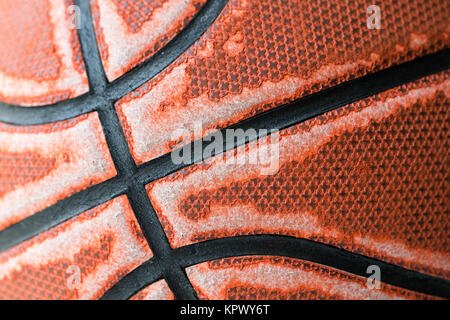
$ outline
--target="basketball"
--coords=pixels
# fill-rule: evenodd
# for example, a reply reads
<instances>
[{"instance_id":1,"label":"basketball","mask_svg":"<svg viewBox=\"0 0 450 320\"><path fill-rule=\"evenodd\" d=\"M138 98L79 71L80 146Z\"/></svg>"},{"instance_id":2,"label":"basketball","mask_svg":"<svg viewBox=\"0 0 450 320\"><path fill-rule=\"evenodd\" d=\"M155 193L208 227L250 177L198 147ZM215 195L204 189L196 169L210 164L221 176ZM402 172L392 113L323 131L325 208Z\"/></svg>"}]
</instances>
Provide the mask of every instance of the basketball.
<instances>
[{"instance_id":1,"label":"basketball","mask_svg":"<svg viewBox=\"0 0 450 320\"><path fill-rule=\"evenodd\" d=\"M0 300L351 300L430 300L450 298L449 212L450 208L450 51L450 2L444 0L380 1L352 0L1 0L0 9ZM199 309L186 309L181 314L199 314Z\"/></svg>"}]
</instances>

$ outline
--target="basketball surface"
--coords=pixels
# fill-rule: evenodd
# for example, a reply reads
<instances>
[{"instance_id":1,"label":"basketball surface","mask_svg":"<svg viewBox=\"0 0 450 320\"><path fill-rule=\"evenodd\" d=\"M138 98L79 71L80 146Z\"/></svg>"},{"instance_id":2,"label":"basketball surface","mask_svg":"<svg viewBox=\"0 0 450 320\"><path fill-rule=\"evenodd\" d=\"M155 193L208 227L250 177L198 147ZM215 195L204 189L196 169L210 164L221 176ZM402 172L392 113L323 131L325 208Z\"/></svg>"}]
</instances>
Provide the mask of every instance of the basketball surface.
<instances>
[{"instance_id":1,"label":"basketball surface","mask_svg":"<svg viewBox=\"0 0 450 320\"><path fill-rule=\"evenodd\" d=\"M0 0L0 299L164 299L450 299L450 152L450 1L440 0L384 1L342 0Z\"/></svg>"}]
</instances>

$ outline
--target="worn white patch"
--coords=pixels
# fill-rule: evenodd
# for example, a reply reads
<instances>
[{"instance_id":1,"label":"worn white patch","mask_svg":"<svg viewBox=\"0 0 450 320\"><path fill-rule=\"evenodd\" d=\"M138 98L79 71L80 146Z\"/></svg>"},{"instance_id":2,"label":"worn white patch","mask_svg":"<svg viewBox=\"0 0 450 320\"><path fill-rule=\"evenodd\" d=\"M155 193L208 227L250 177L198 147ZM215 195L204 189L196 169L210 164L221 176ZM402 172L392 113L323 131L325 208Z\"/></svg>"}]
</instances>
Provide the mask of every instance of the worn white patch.
<instances>
[{"instance_id":1,"label":"worn white patch","mask_svg":"<svg viewBox=\"0 0 450 320\"><path fill-rule=\"evenodd\" d=\"M161 7L154 10L151 19L143 24L140 30L136 33L129 32L127 24L117 12L116 6L112 1L106 0L97 0L99 6L100 16L100 25L102 28L104 39L108 47L109 57L104 63L107 75L109 80L113 80L122 75L123 69L128 67L141 52L145 48L159 37L167 32L183 15L189 7L193 0L176 0L168 1Z\"/></svg>"},{"instance_id":2,"label":"worn white patch","mask_svg":"<svg viewBox=\"0 0 450 320\"><path fill-rule=\"evenodd\" d=\"M97 114L93 113L86 119L81 121L71 128L50 133L19 133L0 131L0 151L7 153L33 153L38 154L45 158L55 159L55 167L49 174L38 180L22 185L0 197L0 229L6 227L10 220L22 219L54 203L63 195L69 193L72 188L82 186L94 177L98 179L104 177L105 180L114 176L116 172L109 154Z\"/></svg>"},{"instance_id":3,"label":"worn white patch","mask_svg":"<svg viewBox=\"0 0 450 320\"><path fill-rule=\"evenodd\" d=\"M235 267L212 269L208 268L208 263L204 263L187 268L186 271L190 281L204 293L208 299L224 299L223 293L229 283L242 282L254 286L262 286L268 288L279 289L284 291L295 290L299 287L305 287L311 290L317 290L324 291L330 295L337 295L345 299L405 299L403 295L369 289L365 284L347 279L341 279L337 277L327 277L316 272L292 268L286 266L270 264L266 262L245 266L241 268ZM337 272L346 273L341 271Z\"/></svg>"},{"instance_id":4,"label":"worn white patch","mask_svg":"<svg viewBox=\"0 0 450 320\"><path fill-rule=\"evenodd\" d=\"M299 237L304 237L319 236L325 234L330 237L330 240L337 239L343 235L338 231L326 228L321 225L316 217L306 212L299 212L294 207L291 213L287 213L279 214L272 212L263 215L256 209L249 205L241 205L223 206L211 205L211 211L209 216L196 223L189 223L185 217L175 216L171 221L177 226L175 236L176 234L174 245L179 246L185 245L190 242L190 239L198 233L205 232L210 232L219 237L222 229L231 232L240 230L243 228L253 230L270 230L269 234L278 232L290 234Z\"/></svg>"},{"instance_id":5,"label":"worn white patch","mask_svg":"<svg viewBox=\"0 0 450 320\"><path fill-rule=\"evenodd\" d=\"M374 250L383 256L387 256L396 259L400 259L412 265L431 266L446 273L450 272L450 253L431 252L430 250L417 249L409 247L402 243L397 241L385 241L369 237L355 236L355 243L372 251Z\"/></svg>"},{"instance_id":6,"label":"worn white patch","mask_svg":"<svg viewBox=\"0 0 450 320\"><path fill-rule=\"evenodd\" d=\"M108 260L103 263L99 263L94 271L82 278L77 287L80 299L91 299L96 297L99 293L103 293L109 284L109 279L123 269L132 269L151 258L150 248L144 247L137 241L129 223L129 219L134 219L125 196L121 196L111 201L106 209L93 218L78 222L76 220L56 236L26 248L22 253L7 260L0 265L0 280L6 277L15 271L20 272L23 265L39 268L62 259L72 260L75 255L83 249L100 243L103 236L107 234L112 234L114 238Z\"/></svg>"},{"instance_id":7,"label":"worn white patch","mask_svg":"<svg viewBox=\"0 0 450 320\"><path fill-rule=\"evenodd\" d=\"M265 82L257 89L244 88L241 94L225 96L220 102L211 101L206 93L197 98L188 100L186 106L182 96L190 82L185 71L187 64L183 63L173 69L157 84L147 93L138 99L134 99L130 101L121 103L121 108L131 131L131 138L135 159L141 163L171 151L167 144L174 139L173 134L175 130L180 129L192 130L196 123L201 122L205 131L223 126L232 119L243 117L256 105L284 97L290 97L300 88L348 73L361 65L367 65L371 63L363 60L345 65L323 67L308 79L304 79L293 77L288 77L278 82ZM165 110L160 110L159 106L162 101L167 101L174 103Z\"/></svg>"},{"instance_id":8,"label":"worn white patch","mask_svg":"<svg viewBox=\"0 0 450 320\"><path fill-rule=\"evenodd\" d=\"M53 27L53 39L57 54L61 60L60 72L57 78L53 80L39 81L11 76L0 71L0 93L7 98L13 99L17 97L26 98L30 98L37 97L62 91L70 90L73 96L78 96L88 91L88 85L85 75L80 75L75 69L73 61L73 52L70 41L71 35L70 25L67 16L67 8L63 0L50 0L50 22ZM31 106L38 105L41 103L37 102L28 104Z\"/></svg>"}]
</instances>

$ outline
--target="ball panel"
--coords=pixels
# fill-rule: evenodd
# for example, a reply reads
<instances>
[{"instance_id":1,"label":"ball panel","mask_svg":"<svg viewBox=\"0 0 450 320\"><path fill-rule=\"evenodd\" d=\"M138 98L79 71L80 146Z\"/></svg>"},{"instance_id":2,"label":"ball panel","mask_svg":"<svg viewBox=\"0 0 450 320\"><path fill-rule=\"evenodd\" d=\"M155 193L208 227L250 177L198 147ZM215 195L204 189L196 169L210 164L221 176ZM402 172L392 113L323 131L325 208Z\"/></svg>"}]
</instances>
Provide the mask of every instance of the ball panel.
<instances>
[{"instance_id":1,"label":"ball panel","mask_svg":"<svg viewBox=\"0 0 450 320\"><path fill-rule=\"evenodd\" d=\"M19 126L0 124L0 183L1 187L0 202L0 230L5 228L39 211L44 209L69 196L84 189L109 179L117 174L105 140L100 122L96 112L73 119L39 126Z\"/></svg>"},{"instance_id":2,"label":"ball panel","mask_svg":"<svg viewBox=\"0 0 450 320\"><path fill-rule=\"evenodd\" d=\"M103 0L96 0L91 3L95 23L97 40L107 76L110 81L116 79L155 54L160 49L176 36L192 19L206 2L205 0L140 1L120 0L107 1Z\"/></svg>"},{"instance_id":3,"label":"ball panel","mask_svg":"<svg viewBox=\"0 0 450 320\"><path fill-rule=\"evenodd\" d=\"M367 287L367 279L347 273L325 266L297 259L268 256L251 256L247 257L229 258L207 262L188 268L187 273L201 299L250 300L318 300L399 299L432 299L433 297L420 294L386 284L380 282L380 289L374 290Z\"/></svg>"},{"instance_id":4,"label":"ball panel","mask_svg":"<svg viewBox=\"0 0 450 320\"><path fill-rule=\"evenodd\" d=\"M124 276L152 256L128 202L125 196L121 196L84 213L9 250L0 254L0 299L98 299L111 287Z\"/></svg>"},{"instance_id":5,"label":"ball panel","mask_svg":"<svg viewBox=\"0 0 450 320\"><path fill-rule=\"evenodd\" d=\"M270 155L271 162L251 161L265 155L267 144L261 140L228 152L149 184L146 189L174 248L196 242L230 236L252 234L283 234L323 242L415 270L450 279L450 256L446 247L450 237L448 225L449 196L447 187L450 175L447 151L449 137L447 133L450 122L449 104L450 72L444 72L357 102L282 131L279 143ZM267 175L267 166L277 165L274 175Z\"/></svg>"},{"instance_id":6,"label":"ball panel","mask_svg":"<svg viewBox=\"0 0 450 320\"><path fill-rule=\"evenodd\" d=\"M448 36L449 10L443 10L439 1L393 1L380 4L383 15L383 29L371 30L367 28L366 0L345 2L339 0L322 2L252 0L248 1L230 1L208 31L185 53L162 73L122 99L117 104L117 109L135 160L140 164L171 151L174 146L186 137L173 132L181 127L191 131L200 124L203 135L207 130L225 127L256 114L354 78L446 48Z\"/></svg>"}]
</instances>

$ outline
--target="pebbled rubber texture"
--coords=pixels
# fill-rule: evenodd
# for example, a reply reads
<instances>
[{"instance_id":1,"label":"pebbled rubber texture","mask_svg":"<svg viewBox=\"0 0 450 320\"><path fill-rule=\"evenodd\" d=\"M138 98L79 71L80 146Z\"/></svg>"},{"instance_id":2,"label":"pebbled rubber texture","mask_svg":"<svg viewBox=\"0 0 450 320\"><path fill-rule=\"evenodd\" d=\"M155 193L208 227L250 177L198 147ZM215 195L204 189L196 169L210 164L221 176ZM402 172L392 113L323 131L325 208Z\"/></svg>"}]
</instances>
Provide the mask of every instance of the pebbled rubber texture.
<instances>
[{"instance_id":1,"label":"pebbled rubber texture","mask_svg":"<svg viewBox=\"0 0 450 320\"><path fill-rule=\"evenodd\" d=\"M127 200L125 196L121 196L84 213L50 230L39 235L0 255L0 299L97 299L102 296L105 291L129 272L152 256Z\"/></svg>"},{"instance_id":2,"label":"pebbled rubber texture","mask_svg":"<svg viewBox=\"0 0 450 320\"><path fill-rule=\"evenodd\" d=\"M75 97L88 91L88 84L76 28L67 28L71 22L68 9L72 4L72 0L5 0L0 3L0 96L0 100L12 104L28 106L50 104Z\"/></svg>"},{"instance_id":3,"label":"pebbled rubber texture","mask_svg":"<svg viewBox=\"0 0 450 320\"><path fill-rule=\"evenodd\" d=\"M338 0L314 2L271 0L250 0L246 1L230 1L216 21L195 45L159 75L117 102L117 109L135 160L139 164L171 151L180 141L189 142L182 132L174 132L180 128L192 131L200 125L203 134L208 130L226 127L241 120L342 82L445 48L449 35L450 5L439 0L427 1L389 1L380 3L386 27L379 30L369 30L366 25L366 0L343 2ZM150 142L148 136L154 137Z\"/></svg>"},{"instance_id":4,"label":"pebbled rubber texture","mask_svg":"<svg viewBox=\"0 0 450 320\"><path fill-rule=\"evenodd\" d=\"M205 4L206 0L175 0L169 1L159 0L155 1L107 0L94 0L92 4L94 21L96 26L96 34L106 74L109 80L114 80L153 55L181 31L192 19L201 7Z\"/></svg>"},{"instance_id":5,"label":"pebbled rubber texture","mask_svg":"<svg viewBox=\"0 0 450 320\"><path fill-rule=\"evenodd\" d=\"M103 133L102 127L96 113L92 113L73 119L46 125L34 126L16 126L0 123L0 209L0 230L5 228L71 195L89 187L114 177L116 173Z\"/></svg>"},{"instance_id":6,"label":"pebbled rubber texture","mask_svg":"<svg viewBox=\"0 0 450 320\"><path fill-rule=\"evenodd\" d=\"M443 72L343 107L282 131L280 141L273 150L260 140L170 175L147 186L149 196L173 247L177 247L200 241L232 236L254 234L280 234L312 239L422 272L450 279L450 258L447 246L450 237L448 220L450 165L447 155L449 140L448 130L450 124L449 103L450 83L449 72ZM248 160L266 155L270 159L253 163Z\"/></svg>"},{"instance_id":7,"label":"pebbled rubber texture","mask_svg":"<svg viewBox=\"0 0 450 320\"><path fill-rule=\"evenodd\" d=\"M73 0L80 9L82 22L79 31L43 28L36 39L42 42L42 63L28 68L36 49L20 53L31 57L21 66L6 63L2 66L37 78L48 89L56 89L45 80L55 69L44 70L49 62L59 67L49 38L72 42L72 67L90 84L88 94L32 109L0 103L0 125L0 166L0 214L11 214L4 221L6 229L0 231L0 289L4 298L31 299L131 299L264 298L396 298L419 299L450 296L448 237L448 148L448 3L440 0L379 3L383 13L383 29L370 31L366 25L368 4L362 1L305 3L300 1L200 0L133 1ZM205 129L227 127L281 129L280 158L269 157L263 167L225 163L217 156L201 164L174 164L169 153L181 140L170 133L181 126L190 129L202 120ZM231 159L242 159L241 150L253 156L263 142L271 141L262 134L232 143ZM370 291L366 284L367 266L379 265L382 275L381 291ZM15 205L24 203L30 212L9 212L11 195L22 190ZM52 19L54 0L40 1L39 10L47 10ZM298 284L272 285L274 280L287 279L296 273ZM67 189L49 179L58 170ZM145 32L160 24L166 26L150 36ZM33 100L33 105L54 101L46 97ZM266 256L246 259L254 262L247 266L239 256ZM234 281L227 283L220 274L233 275ZM50 149L42 140L62 147ZM237 268L226 268L230 261L236 261ZM23 189L34 187L31 198ZM71 89L80 90L75 80ZM61 21L68 18L59 11ZM201 142L202 152L209 146ZM227 285L226 291L215 290Z\"/></svg>"},{"instance_id":8,"label":"pebbled rubber texture","mask_svg":"<svg viewBox=\"0 0 450 320\"><path fill-rule=\"evenodd\" d=\"M367 285L367 279L353 275L331 268L317 264L297 259L269 256L246 256L248 257L228 258L215 260L190 267L187 270L188 275L194 286L200 299L239 300L349 300L368 299L372 300L403 299L432 299L432 297L416 293L396 287L380 283L380 289L369 289Z\"/></svg>"}]
</instances>

